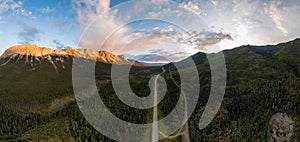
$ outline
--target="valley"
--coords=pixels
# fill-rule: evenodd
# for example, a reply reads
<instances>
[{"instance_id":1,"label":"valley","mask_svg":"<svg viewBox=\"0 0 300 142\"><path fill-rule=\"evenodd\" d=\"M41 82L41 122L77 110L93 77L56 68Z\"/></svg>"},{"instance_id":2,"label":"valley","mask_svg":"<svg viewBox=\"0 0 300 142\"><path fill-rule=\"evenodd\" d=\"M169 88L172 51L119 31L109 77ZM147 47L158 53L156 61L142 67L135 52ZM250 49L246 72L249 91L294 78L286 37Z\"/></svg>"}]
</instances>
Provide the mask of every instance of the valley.
<instances>
[{"instance_id":1,"label":"valley","mask_svg":"<svg viewBox=\"0 0 300 142\"><path fill-rule=\"evenodd\" d=\"M169 114L176 105L179 99L181 86L179 73L173 63L168 64L161 67L151 66L145 66L136 61L129 61L125 57L104 52L89 52L85 50L75 55L75 50L56 51L47 49L40 50L36 45L33 49L23 48L29 45L12 50L9 50L2 55L0 59L0 141L11 141L15 140L26 141L113 141L98 132L86 121L76 103L72 85L72 66L74 56L91 60L96 59L95 79L101 99L113 114L119 118L128 122L143 124L152 123L155 119L160 120ZM192 56L197 68L201 84L199 98L196 109L182 130L182 136L161 140L165 142L195 141L260 141L269 140L272 136L272 127L268 125L271 118L275 113L286 113L294 122L294 128L293 133L290 137L291 140L300 140L300 80L299 76L300 70L300 38L280 45L259 46L243 46L224 51L228 76L225 96L221 107L217 115L209 126L200 131L198 124L208 99L211 86L211 73L209 63L204 53L198 53ZM165 80L167 84L167 91L164 98L154 111L150 109L136 109L128 106L121 101L115 93L110 76L111 64L124 65L133 65L129 74L131 89L140 97L146 97L152 92L148 85L150 79L160 74ZM145 129L145 135L151 135L151 131ZM158 139L156 134L152 139Z\"/></svg>"}]
</instances>

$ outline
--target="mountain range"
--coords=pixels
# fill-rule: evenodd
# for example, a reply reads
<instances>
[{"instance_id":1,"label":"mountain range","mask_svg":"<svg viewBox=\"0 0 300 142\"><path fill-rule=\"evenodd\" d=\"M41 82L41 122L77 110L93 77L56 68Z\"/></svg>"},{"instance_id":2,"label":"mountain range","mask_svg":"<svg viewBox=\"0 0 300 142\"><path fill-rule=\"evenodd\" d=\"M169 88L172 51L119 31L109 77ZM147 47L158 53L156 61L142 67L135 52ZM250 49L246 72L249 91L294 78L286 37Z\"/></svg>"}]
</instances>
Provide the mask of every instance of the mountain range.
<instances>
[{"instance_id":1,"label":"mountain range","mask_svg":"<svg viewBox=\"0 0 300 142\"><path fill-rule=\"evenodd\" d=\"M72 69L73 57L85 58L89 60L97 60L96 69L96 82L101 98L114 114L124 120L136 123L151 123L151 110L138 110L127 106L120 101L114 93L110 78L111 64L122 65L129 65L134 64L130 73L130 83L132 88L139 96L146 97L151 91L148 85L148 81L152 76L162 72L161 67L144 65L136 61L131 61L122 56L103 51L99 52L85 49L77 49L53 50L49 48L42 48L35 45L23 45L12 47L6 50L0 59L0 140L43 141L113 141L98 132L85 120L77 106L72 87ZM286 137L292 133L291 140L300 140L300 42L300 38L295 40L276 45L258 46L247 45L223 51L225 57L227 72L227 85L224 99L221 108L212 123L205 129L199 130L198 126L199 120L208 99L211 86L211 74L210 66L205 53L198 53L192 56L198 70L201 90L200 95L196 109L189 120L191 141L264 141L275 140L273 133ZM180 77L173 63L162 66L167 70L162 74L168 85L166 96L158 107L161 118L169 114L176 105L180 94L180 89L175 85L180 83ZM278 113L286 113L293 121L293 130L288 132L278 126L278 133L269 124L270 117ZM164 140L165 141L181 141L178 139ZM184 64L186 60L182 60L178 64ZM189 70L188 66L185 70Z\"/></svg>"},{"instance_id":2,"label":"mountain range","mask_svg":"<svg viewBox=\"0 0 300 142\"><path fill-rule=\"evenodd\" d=\"M4 52L0 58L3 59L8 59L7 62L6 62L1 65L5 65L11 61L9 60L15 59L19 60L23 58L24 58L26 63L32 64L36 61L41 62L41 60L46 60L52 64L55 69L56 69L57 64L61 64L64 62L64 58L74 57L95 60L102 63L109 64L132 64L136 66L142 66L142 64L134 61L130 61L125 58L125 56L121 55L115 55L109 52L105 51L97 51L90 49L59 49L53 50L49 48L45 47L39 47L35 45L27 44L23 45L15 46L9 48Z\"/></svg>"}]
</instances>

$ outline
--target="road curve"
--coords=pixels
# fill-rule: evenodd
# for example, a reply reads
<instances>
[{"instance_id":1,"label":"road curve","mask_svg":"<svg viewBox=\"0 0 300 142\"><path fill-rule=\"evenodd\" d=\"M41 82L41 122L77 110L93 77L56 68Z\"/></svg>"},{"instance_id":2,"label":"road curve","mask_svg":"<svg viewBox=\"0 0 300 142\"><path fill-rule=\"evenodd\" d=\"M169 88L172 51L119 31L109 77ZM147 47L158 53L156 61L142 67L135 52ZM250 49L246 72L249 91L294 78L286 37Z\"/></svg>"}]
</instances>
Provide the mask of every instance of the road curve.
<instances>
[{"instance_id":1,"label":"road curve","mask_svg":"<svg viewBox=\"0 0 300 142\"><path fill-rule=\"evenodd\" d=\"M153 116L152 131L152 142L156 142L159 141L159 133L158 122L158 118L157 105L155 107L155 104L157 104L157 97L158 99L157 94L157 81L160 75L156 75L154 82L154 94L153 109ZM161 74L165 72L165 70L166 69L162 68L163 72Z\"/></svg>"}]
</instances>

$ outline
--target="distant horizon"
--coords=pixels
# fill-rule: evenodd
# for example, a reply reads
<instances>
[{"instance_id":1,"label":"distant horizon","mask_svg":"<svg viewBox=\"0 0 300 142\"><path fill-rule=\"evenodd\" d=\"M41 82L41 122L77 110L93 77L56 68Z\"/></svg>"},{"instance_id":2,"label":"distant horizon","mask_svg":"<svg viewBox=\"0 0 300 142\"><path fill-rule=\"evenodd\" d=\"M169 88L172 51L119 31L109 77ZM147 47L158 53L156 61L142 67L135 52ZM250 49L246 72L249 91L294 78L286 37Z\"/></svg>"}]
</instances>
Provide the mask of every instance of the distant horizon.
<instances>
[{"instance_id":1,"label":"distant horizon","mask_svg":"<svg viewBox=\"0 0 300 142\"><path fill-rule=\"evenodd\" d=\"M235 47L233 47L229 49L224 49L220 51L235 49L233 48L237 48L245 46L266 46L271 45L273 46L278 45L284 43L290 42L292 41L299 40L300 38L300 37L299 37L289 40L284 41L276 43L262 44L261 45L257 44L256 45L254 44L246 44ZM15 46L30 45L34 45L41 48L49 48L53 50L59 50L74 49L90 49L88 48L78 48L74 47L66 48L62 48L62 49L45 46L41 46L36 44L15 44L17 45L13 45L8 47L4 50L1 53L0 51L0 55L1 55L8 49ZM104 50L94 50L96 51L106 51ZM123 55L124 54L120 54L118 55ZM93 50L95 49L91 49ZM107 52L109 52L108 50ZM200 50L199 52L201 52ZM119 54L115 54L117 55Z\"/></svg>"},{"instance_id":2,"label":"distant horizon","mask_svg":"<svg viewBox=\"0 0 300 142\"><path fill-rule=\"evenodd\" d=\"M199 52L196 53L182 58L179 60L175 61L165 60L158 61L152 60L154 61L148 61L144 59L140 60L142 59L135 58L129 55L119 54L113 54L118 56L120 56L119 55L127 57L125 58L132 61L137 61L141 63L148 64L151 66L154 66L158 64L165 65L174 62L178 62L186 59L187 58L199 53L202 53L209 54L211 53L207 53L199 51ZM296 39L291 40L274 44L258 45L242 45L238 47L236 47L229 49L225 49L218 52L226 51L246 46L258 47L269 46L275 46L286 43L298 40L300 40L300 38L296 38ZM19 45L11 46L12 47L26 45L31 45L36 46L40 48L48 48L54 51L57 50L65 50L72 49L70 50L83 49L85 48L76 48L58 49L54 49L47 47L42 47L35 44L23 44ZM100 52L100 51L92 49L89 50L94 50L96 52ZM0 58L4 53L4 52L0 54ZM142 56L147 56L147 54L143 54L145 55L139 55ZM5 51L8 49L9 49L8 47ZM108 52L110 51L106 51L104 52ZM215 52L213 53L218 53L216 52ZM156 58L155 58L153 59L158 59Z\"/></svg>"}]
</instances>

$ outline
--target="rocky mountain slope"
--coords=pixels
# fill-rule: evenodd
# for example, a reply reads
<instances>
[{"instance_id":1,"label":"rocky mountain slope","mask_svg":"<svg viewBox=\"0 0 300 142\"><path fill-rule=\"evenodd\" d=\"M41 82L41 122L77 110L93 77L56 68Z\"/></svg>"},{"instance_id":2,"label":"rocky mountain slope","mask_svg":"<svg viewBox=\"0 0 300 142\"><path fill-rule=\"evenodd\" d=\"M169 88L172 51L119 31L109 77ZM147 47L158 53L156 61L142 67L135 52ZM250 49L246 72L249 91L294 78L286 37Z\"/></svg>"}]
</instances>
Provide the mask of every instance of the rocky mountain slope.
<instances>
[{"instance_id":1,"label":"rocky mountain slope","mask_svg":"<svg viewBox=\"0 0 300 142\"><path fill-rule=\"evenodd\" d=\"M0 58L1 59L6 59L6 62L2 63L0 66L2 66L7 64L13 60L11 59L17 59L17 61L20 61L21 59L25 59L25 63L30 63L33 67L36 62L42 63L41 62L42 60L47 61L52 64L55 69L59 68L57 66L63 64L66 58L70 58L75 57L84 58L98 61L99 62L107 64L134 64L137 62L126 60L125 56L119 55L115 55L109 52L105 51L96 51L89 49L65 49L59 50L61 49L53 50L52 49L45 47L39 47L35 45L27 44L24 45L9 47L3 54ZM135 65L139 65L141 64L137 64Z\"/></svg>"}]
</instances>

